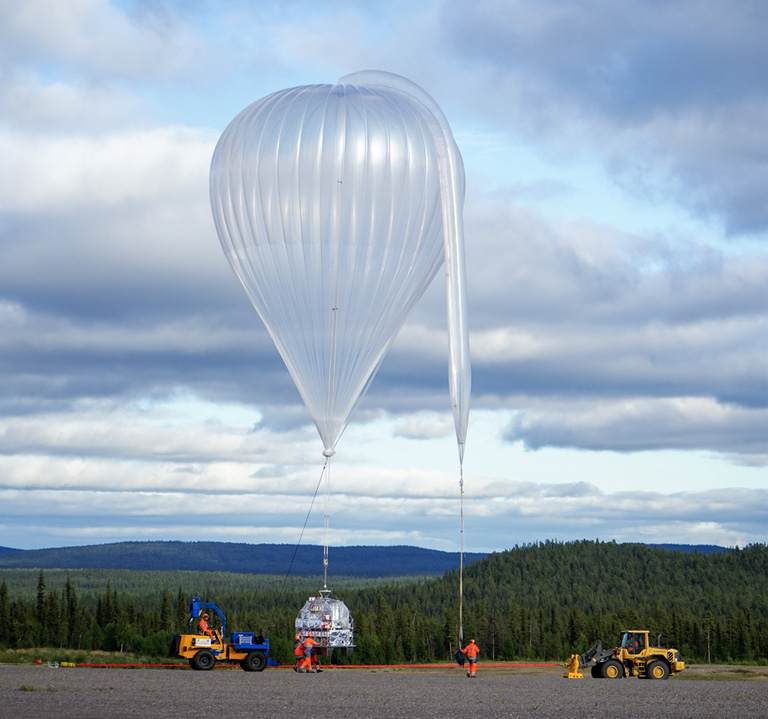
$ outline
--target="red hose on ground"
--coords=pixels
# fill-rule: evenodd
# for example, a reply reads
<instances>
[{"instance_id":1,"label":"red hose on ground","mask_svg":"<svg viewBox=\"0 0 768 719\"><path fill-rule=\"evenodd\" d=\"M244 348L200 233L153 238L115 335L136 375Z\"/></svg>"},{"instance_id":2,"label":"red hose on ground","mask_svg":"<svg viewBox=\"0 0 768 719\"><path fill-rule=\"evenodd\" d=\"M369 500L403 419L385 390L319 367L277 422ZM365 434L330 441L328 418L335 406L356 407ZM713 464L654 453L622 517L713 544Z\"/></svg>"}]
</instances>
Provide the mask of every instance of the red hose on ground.
<instances>
[{"instance_id":1,"label":"red hose on ground","mask_svg":"<svg viewBox=\"0 0 768 719\"><path fill-rule=\"evenodd\" d=\"M406 669L431 669L462 668L455 664L399 664L393 665L380 664L376 665L319 665L322 670L337 669L391 669L395 668ZM155 668L190 669L188 665L178 664L113 664L77 663L75 667L108 668ZM520 664L498 663L483 663L479 666L486 668L518 668L541 667L556 667L561 665L554 663L532 663ZM240 669L239 665L219 663L216 668ZM275 669L293 669L293 665L286 664L268 668Z\"/></svg>"}]
</instances>

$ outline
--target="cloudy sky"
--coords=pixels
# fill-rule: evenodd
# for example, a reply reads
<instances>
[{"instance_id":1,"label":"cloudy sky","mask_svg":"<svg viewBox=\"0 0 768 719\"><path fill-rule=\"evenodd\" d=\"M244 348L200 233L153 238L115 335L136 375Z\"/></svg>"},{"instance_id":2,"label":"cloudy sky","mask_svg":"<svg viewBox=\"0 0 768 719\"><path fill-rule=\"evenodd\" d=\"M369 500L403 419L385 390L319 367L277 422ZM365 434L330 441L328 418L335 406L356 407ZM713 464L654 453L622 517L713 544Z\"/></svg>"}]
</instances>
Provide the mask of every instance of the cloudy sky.
<instances>
[{"instance_id":1,"label":"cloudy sky","mask_svg":"<svg viewBox=\"0 0 768 719\"><path fill-rule=\"evenodd\" d=\"M230 120L249 103L284 87L328 83L357 70L376 69L404 75L432 94L450 121L467 170L465 232L473 372L472 406L465 458L465 548L485 552L539 540L589 539L734 545L768 541L768 139L768 7L763 0L625 0L350 1L168 0L0 0L0 545L24 548L163 539L296 543L306 520L303 543L323 543L323 487L312 505L322 470L322 444L272 343L224 259L214 228L208 198L208 172L214 144ZM330 481L330 544L408 544L455 551L459 545L458 458L448 395L444 282L436 281L411 315L336 450Z\"/></svg>"}]
</instances>

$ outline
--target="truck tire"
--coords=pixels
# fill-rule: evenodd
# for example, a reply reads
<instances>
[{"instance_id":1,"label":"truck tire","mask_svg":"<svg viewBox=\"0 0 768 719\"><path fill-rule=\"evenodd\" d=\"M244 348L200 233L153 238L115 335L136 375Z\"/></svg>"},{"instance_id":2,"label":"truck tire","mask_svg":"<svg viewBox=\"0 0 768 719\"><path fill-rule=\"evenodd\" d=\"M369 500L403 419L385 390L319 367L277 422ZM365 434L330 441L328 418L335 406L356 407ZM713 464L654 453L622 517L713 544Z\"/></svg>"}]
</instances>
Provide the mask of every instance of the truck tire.
<instances>
[{"instance_id":1,"label":"truck tire","mask_svg":"<svg viewBox=\"0 0 768 719\"><path fill-rule=\"evenodd\" d=\"M198 652L194 657L196 666L197 669L205 671L212 670L215 665L215 658L212 652L206 649Z\"/></svg>"},{"instance_id":2,"label":"truck tire","mask_svg":"<svg viewBox=\"0 0 768 719\"><path fill-rule=\"evenodd\" d=\"M591 672L591 676L594 678L603 678L602 675L602 666L599 664L595 664L597 665L592 666L590 670Z\"/></svg>"},{"instance_id":3,"label":"truck tire","mask_svg":"<svg viewBox=\"0 0 768 719\"><path fill-rule=\"evenodd\" d=\"M247 671L261 672L267 667L267 657L262 651L254 650L247 654L247 655L242 661L241 665L244 670Z\"/></svg>"},{"instance_id":4,"label":"truck tire","mask_svg":"<svg viewBox=\"0 0 768 719\"><path fill-rule=\"evenodd\" d=\"M623 678L624 674L624 669L622 664L618 661L614 659L610 659L602 664L602 677L612 679L619 678Z\"/></svg>"},{"instance_id":5,"label":"truck tire","mask_svg":"<svg viewBox=\"0 0 768 719\"><path fill-rule=\"evenodd\" d=\"M647 665L645 675L646 679L653 679L660 680L667 679L669 675L669 667L665 662L656 660Z\"/></svg>"}]
</instances>

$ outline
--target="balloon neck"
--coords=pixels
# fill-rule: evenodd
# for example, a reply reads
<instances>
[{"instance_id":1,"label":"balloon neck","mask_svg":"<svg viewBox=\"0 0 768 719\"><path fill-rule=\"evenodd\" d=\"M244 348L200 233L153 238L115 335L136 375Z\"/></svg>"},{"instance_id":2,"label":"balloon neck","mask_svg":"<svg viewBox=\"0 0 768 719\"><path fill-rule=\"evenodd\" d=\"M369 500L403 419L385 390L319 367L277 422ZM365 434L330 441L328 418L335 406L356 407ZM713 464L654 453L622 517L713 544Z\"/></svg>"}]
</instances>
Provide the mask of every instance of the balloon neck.
<instances>
[{"instance_id":1,"label":"balloon neck","mask_svg":"<svg viewBox=\"0 0 768 719\"><path fill-rule=\"evenodd\" d=\"M335 455L335 450L331 448L332 449L324 449L323 454L326 458L330 458Z\"/></svg>"}]
</instances>

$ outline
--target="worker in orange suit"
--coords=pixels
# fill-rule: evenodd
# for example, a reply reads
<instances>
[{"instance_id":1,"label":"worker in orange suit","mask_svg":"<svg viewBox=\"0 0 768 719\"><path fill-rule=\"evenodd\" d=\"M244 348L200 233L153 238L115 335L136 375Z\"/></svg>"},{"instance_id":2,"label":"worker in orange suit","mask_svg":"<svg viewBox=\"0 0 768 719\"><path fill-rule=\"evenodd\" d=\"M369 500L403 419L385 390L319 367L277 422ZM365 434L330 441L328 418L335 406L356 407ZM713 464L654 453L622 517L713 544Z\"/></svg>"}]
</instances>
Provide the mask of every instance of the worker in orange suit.
<instances>
[{"instance_id":1,"label":"worker in orange suit","mask_svg":"<svg viewBox=\"0 0 768 719\"><path fill-rule=\"evenodd\" d=\"M467 677L471 678L475 678L476 676L477 656L479 652L479 647L475 644L475 640L471 639L468 645L461 650L462 653L466 655L469 663L469 668L467 672Z\"/></svg>"},{"instance_id":2,"label":"worker in orange suit","mask_svg":"<svg viewBox=\"0 0 768 719\"><path fill-rule=\"evenodd\" d=\"M294 648L294 655L296 659L295 670L298 671L302 671L304 662L304 649L303 642L301 638L300 633L297 633L295 637Z\"/></svg>"},{"instance_id":3,"label":"worker in orange suit","mask_svg":"<svg viewBox=\"0 0 768 719\"><path fill-rule=\"evenodd\" d=\"M208 621L208 614L204 613L201 617L198 628L198 633L213 638L213 631L210 629Z\"/></svg>"},{"instance_id":4,"label":"worker in orange suit","mask_svg":"<svg viewBox=\"0 0 768 719\"><path fill-rule=\"evenodd\" d=\"M304 640L303 645L304 654L303 667L304 672L313 672L315 671L312 665L312 653L316 642L311 636L307 636Z\"/></svg>"}]
</instances>

